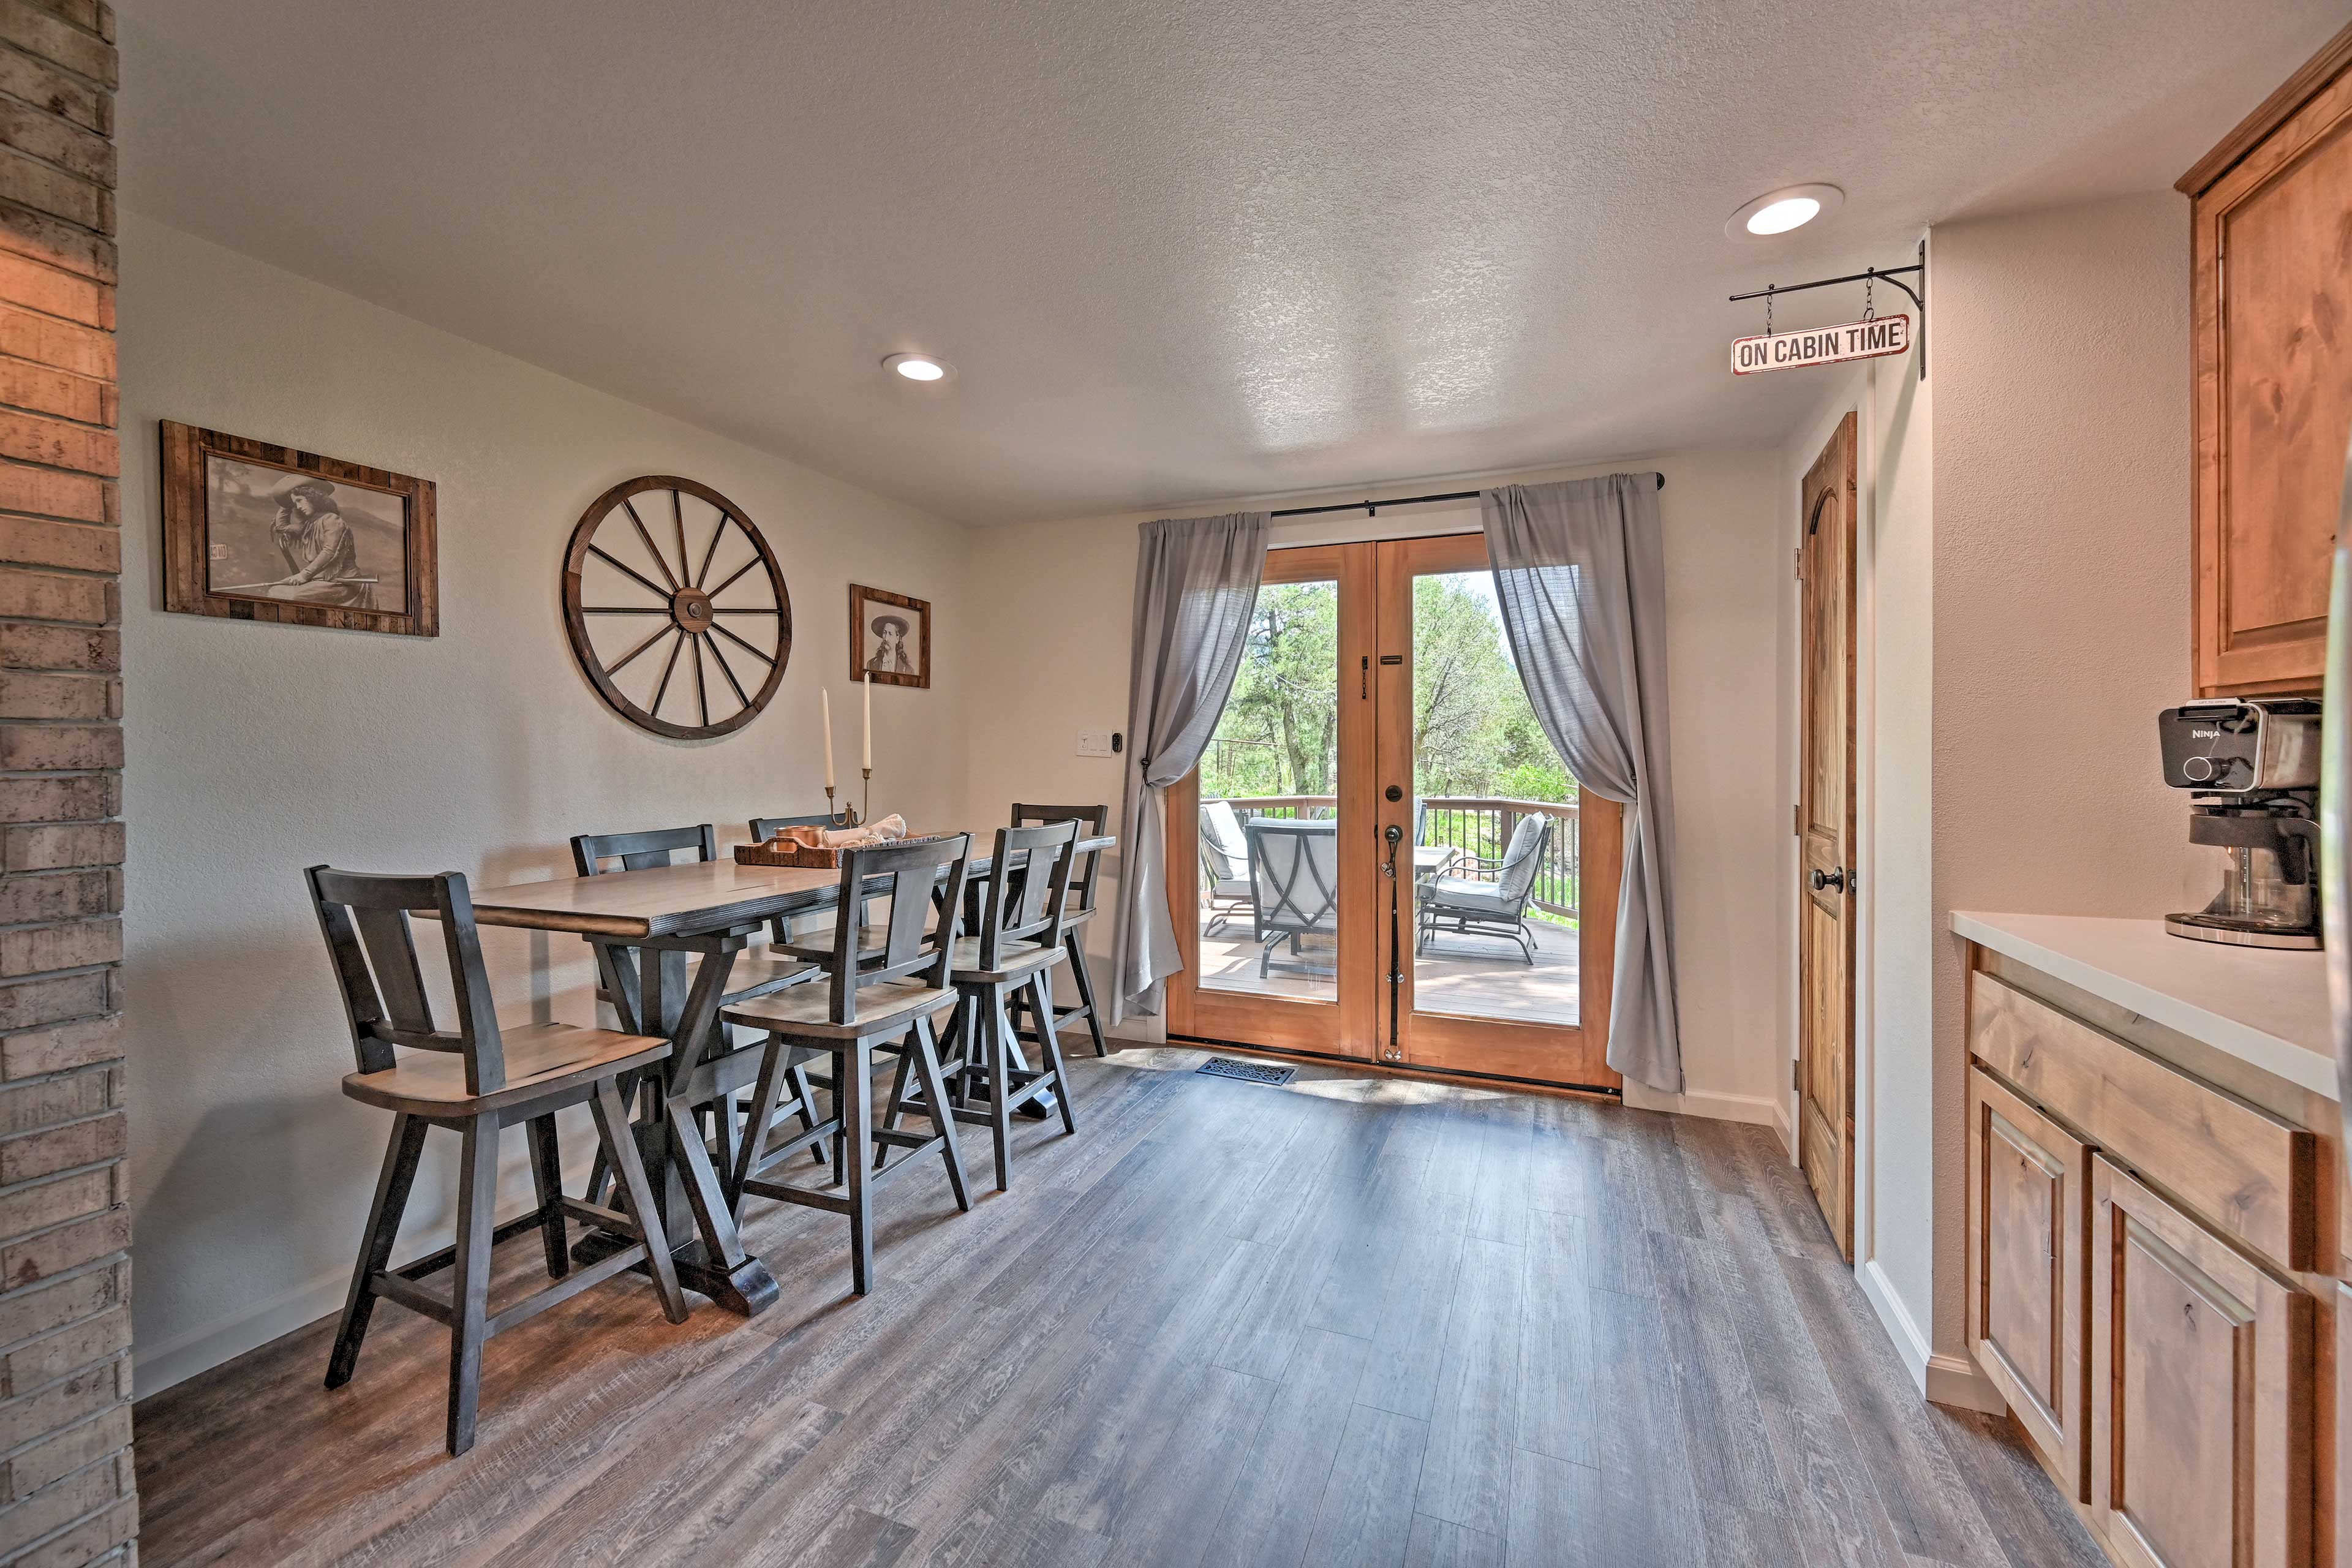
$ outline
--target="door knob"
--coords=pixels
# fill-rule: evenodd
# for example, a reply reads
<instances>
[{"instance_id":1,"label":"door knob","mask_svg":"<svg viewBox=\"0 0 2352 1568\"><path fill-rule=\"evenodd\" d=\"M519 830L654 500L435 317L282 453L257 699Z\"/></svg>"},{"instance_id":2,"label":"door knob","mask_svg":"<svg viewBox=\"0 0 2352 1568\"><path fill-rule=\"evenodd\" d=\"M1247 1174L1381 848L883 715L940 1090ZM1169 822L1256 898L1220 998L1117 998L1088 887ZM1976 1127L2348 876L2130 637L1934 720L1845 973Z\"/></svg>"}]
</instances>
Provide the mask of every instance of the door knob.
<instances>
[{"instance_id":1,"label":"door knob","mask_svg":"<svg viewBox=\"0 0 2352 1568\"><path fill-rule=\"evenodd\" d=\"M1810 885L1813 890L1820 891L1829 888L1834 888L1843 890L1846 885L1846 874L1843 868L1837 868L1826 873L1817 868L1810 872Z\"/></svg>"}]
</instances>

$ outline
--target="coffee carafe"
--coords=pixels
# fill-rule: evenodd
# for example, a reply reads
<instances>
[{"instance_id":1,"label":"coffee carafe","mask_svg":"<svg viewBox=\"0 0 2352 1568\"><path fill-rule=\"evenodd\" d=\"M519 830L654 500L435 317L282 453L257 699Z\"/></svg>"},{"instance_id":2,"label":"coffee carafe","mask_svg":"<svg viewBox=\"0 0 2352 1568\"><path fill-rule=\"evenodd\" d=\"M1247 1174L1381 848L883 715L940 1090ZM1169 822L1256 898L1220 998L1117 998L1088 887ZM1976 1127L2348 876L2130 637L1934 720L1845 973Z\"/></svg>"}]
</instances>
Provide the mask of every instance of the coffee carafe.
<instances>
[{"instance_id":1,"label":"coffee carafe","mask_svg":"<svg viewBox=\"0 0 2352 1568\"><path fill-rule=\"evenodd\" d=\"M2166 783L2191 793L2190 842L2218 848L2219 889L2205 910L2166 916L2166 930L2189 939L2250 946L2315 949L2321 946L2316 885L2320 704L2306 699L2224 700L2189 702L2159 713L2159 731Z\"/></svg>"}]
</instances>

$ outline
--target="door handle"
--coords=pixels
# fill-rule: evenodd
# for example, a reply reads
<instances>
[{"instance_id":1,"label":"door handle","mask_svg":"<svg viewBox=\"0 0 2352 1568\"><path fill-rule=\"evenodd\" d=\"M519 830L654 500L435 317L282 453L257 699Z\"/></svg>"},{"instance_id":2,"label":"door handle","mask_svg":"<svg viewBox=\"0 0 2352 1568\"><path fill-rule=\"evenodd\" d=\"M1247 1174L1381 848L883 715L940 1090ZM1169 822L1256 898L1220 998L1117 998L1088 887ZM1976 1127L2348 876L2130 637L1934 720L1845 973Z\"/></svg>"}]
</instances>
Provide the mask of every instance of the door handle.
<instances>
[{"instance_id":1,"label":"door handle","mask_svg":"<svg viewBox=\"0 0 2352 1568\"><path fill-rule=\"evenodd\" d=\"M1820 891L1829 888L1835 888L1843 891L1846 887L1846 873L1842 866L1826 873L1817 868L1810 872L1810 885L1814 891Z\"/></svg>"}]
</instances>

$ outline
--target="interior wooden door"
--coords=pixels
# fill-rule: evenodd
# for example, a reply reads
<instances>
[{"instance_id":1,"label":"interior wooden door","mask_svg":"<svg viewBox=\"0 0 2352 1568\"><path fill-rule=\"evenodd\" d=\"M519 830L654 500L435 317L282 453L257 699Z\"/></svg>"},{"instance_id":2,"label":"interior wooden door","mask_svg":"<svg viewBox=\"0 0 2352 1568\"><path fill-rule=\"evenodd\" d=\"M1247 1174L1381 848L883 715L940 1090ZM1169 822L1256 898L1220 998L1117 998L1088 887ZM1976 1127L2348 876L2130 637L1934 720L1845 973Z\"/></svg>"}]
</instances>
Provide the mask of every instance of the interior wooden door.
<instances>
[{"instance_id":1,"label":"interior wooden door","mask_svg":"<svg viewBox=\"0 0 2352 1568\"><path fill-rule=\"evenodd\" d=\"M1373 886L1377 905L1358 918L1378 936L1384 986L1375 1024L1381 1058L1405 1065L1603 1090L1622 1085L1605 1061L1617 900L1622 862L1622 806L1579 789L1538 727L1502 632L1484 534L1471 532L1380 543L1374 691L1379 700L1377 806L1382 829L1399 830L1396 875ZM1529 759L1502 777L1518 782L1486 790L1448 776L1447 732L1469 721L1506 735L1471 765L1474 781L1501 755ZM1537 868L1523 900L1514 891L1528 863Z\"/></svg>"},{"instance_id":2,"label":"interior wooden door","mask_svg":"<svg viewBox=\"0 0 2352 1568\"><path fill-rule=\"evenodd\" d=\"M1853 1258L1853 1029L1854 620L1857 495L1855 414L1848 413L1807 474L1801 493L1804 529L1800 549L1802 668L1801 775L1796 824L1801 838L1799 907L1799 1162L1843 1256Z\"/></svg>"}]
</instances>

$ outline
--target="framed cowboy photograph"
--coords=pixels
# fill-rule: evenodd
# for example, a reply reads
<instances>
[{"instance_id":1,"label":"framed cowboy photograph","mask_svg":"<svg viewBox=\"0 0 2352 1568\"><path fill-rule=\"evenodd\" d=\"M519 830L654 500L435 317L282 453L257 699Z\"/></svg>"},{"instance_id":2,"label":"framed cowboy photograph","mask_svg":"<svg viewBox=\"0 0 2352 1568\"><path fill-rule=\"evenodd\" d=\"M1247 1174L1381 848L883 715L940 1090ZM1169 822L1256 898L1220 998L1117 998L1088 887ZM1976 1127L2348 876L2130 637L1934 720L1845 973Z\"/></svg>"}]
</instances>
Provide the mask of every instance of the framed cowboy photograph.
<instances>
[{"instance_id":1,"label":"framed cowboy photograph","mask_svg":"<svg viewBox=\"0 0 2352 1568\"><path fill-rule=\"evenodd\" d=\"M926 689L931 686L931 606L927 601L853 584L849 586L850 671L853 680L870 679L874 683Z\"/></svg>"},{"instance_id":2,"label":"framed cowboy photograph","mask_svg":"<svg viewBox=\"0 0 2352 1568\"><path fill-rule=\"evenodd\" d=\"M438 636L436 487L433 481L164 420L161 424L165 609L171 612L424 637Z\"/></svg>"}]
</instances>

